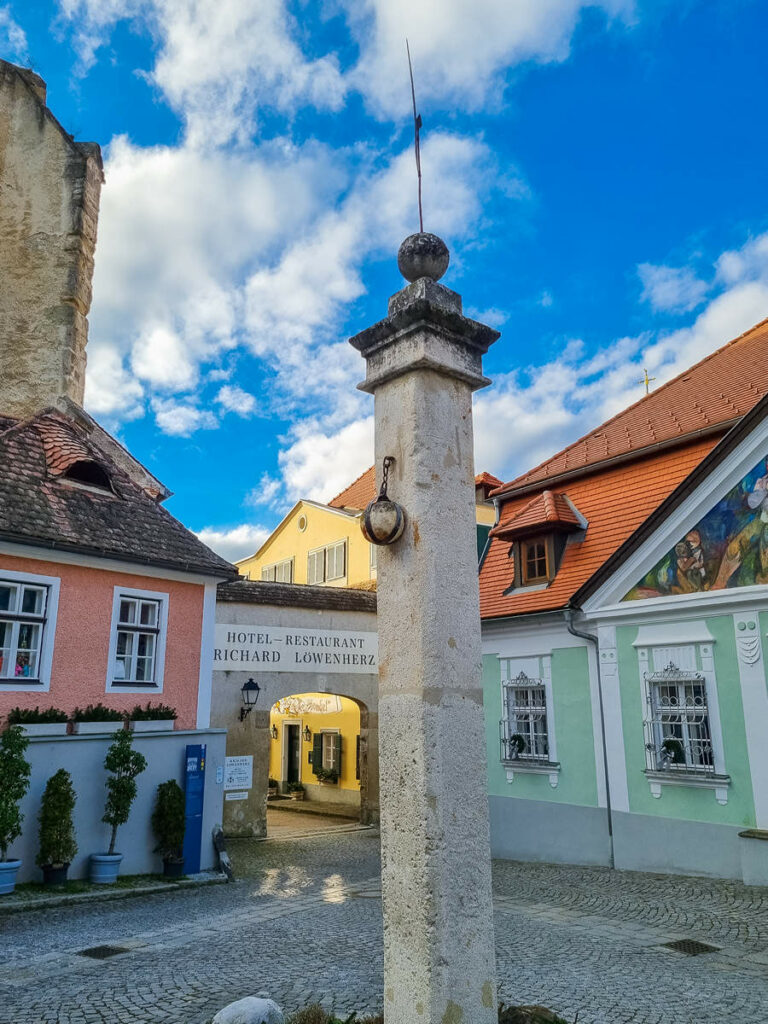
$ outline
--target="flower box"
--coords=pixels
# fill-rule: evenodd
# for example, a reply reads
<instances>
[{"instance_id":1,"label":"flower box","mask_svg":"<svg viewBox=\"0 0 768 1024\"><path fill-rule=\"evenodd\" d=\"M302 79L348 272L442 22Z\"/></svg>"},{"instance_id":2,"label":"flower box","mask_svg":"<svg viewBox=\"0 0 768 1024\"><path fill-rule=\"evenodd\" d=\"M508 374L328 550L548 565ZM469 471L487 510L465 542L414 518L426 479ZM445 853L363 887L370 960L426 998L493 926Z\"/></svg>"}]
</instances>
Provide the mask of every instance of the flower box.
<instances>
[{"instance_id":1,"label":"flower box","mask_svg":"<svg viewBox=\"0 0 768 1024\"><path fill-rule=\"evenodd\" d=\"M128 726L130 730L138 733L143 732L173 731L174 727L174 719L148 719L146 720L128 720Z\"/></svg>"},{"instance_id":2,"label":"flower box","mask_svg":"<svg viewBox=\"0 0 768 1024\"><path fill-rule=\"evenodd\" d=\"M80 735L109 734L122 730L124 726L122 721L92 721L84 722L72 722L73 733Z\"/></svg>"},{"instance_id":3,"label":"flower box","mask_svg":"<svg viewBox=\"0 0 768 1024\"><path fill-rule=\"evenodd\" d=\"M21 723L21 727L25 734L31 737L40 736L62 736L67 734L68 722L39 722L37 723Z\"/></svg>"}]
</instances>

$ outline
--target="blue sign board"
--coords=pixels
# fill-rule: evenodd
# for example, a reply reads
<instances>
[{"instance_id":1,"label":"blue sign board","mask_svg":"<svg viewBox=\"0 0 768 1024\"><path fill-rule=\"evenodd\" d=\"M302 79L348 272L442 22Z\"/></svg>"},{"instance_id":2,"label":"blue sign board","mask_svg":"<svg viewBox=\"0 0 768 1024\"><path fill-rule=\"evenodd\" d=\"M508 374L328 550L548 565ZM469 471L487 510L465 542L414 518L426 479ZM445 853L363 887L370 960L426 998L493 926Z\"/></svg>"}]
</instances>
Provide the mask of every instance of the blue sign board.
<instances>
[{"instance_id":1,"label":"blue sign board","mask_svg":"<svg viewBox=\"0 0 768 1024\"><path fill-rule=\"evenodd\" d=\"M201 861L202 831L205 779L206 744L191 744L186 746L185 763L185 817L186 825L183 849L185 874L193 874L200 871Z\"/></svg>"}]
</instances>

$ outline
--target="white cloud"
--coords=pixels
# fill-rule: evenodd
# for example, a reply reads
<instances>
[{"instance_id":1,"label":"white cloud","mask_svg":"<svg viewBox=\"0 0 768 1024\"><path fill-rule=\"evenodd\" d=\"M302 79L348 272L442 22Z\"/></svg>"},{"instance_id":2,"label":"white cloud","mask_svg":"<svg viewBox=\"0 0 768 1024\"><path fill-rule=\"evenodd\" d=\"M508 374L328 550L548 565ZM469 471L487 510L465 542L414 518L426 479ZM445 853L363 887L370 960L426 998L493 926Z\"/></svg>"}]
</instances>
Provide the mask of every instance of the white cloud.
<instances>
[{"instance_id":1,"label":"white cloud","mask_svg":"<svg viewBox=\"0 0 768 1024\"><path fill-rule=\"evenodd\" d=\"M256 507L264 505L272 505L280 492L282 485L280 481L271 477L268 473L264 473L256 487L249 491L244 500L244 504Z\"/></svg>"},{"instance_id":2,"label":"white cloud","mask_svg":"<svg viewBox=\"0 0 768 1024\"><path fill-rule=\"evenodd\" d=\"M19 24L14 20L11 7L7 5L0 5L0 52L5 60L27 61L29 55L26 34Z\"/></svg>"},{"instance_id":3,"label":"white cloud","mask_svg":"<svg viewBox=\"0 0 768 1024\"><path fill-rule=\"evenodd\" d=\"M230 561L235 561L253 555L269 536L270 531L263 526L244 524L228 529L221 529L210 527L206 527L196 532L200 540L224 558Z\"/></svg>"},{"instance_id":4,"label":"white cloud","mask_svg":"<svg viewBox=\"0 0 768 1024\"><path fill-rule=\"evenodd\" d=\"M373 458L373 416L368 416L347 424L331 433L318 424L306 423L298 424L295 430L296 440L286 449L280 453L279 460L289 499L306 498L326 503L347 486L371 465Z\"/></svg>"},{"instance_id":5,"label":"white cloud","mask_svg":"<svg viewBox=\"0 0 768 1024\"><path fill-rule=\"evenodd\" d=\"M501 99L507 69L524 61L548 62L561 61L569 56L570 41L582 11L589 7L602 9L608 17L631 17L634 0L508 0L377 0L341 0L361 49L359 62L349 77L356 88L369 98L373 110L382 116L403 117L411 106L404 38L408 36L414 64L418 100L426 107L454 110L475 110Z\"/></svg>"},{"instance_id":6,"label":"white cloud","mask_svg":"<svg viewBox=\"0 0 768 1024\"><path fill-rule=\"evenodd\" d=\"M175 332L163 326L147 326L138 337L132 349L131 368L136 376L160 388L177 391L190 389L197 381L197 369L190 357L190 353L183 339Z\"/></svg>"},{"instance_id":7,"label":"white cloud","mask_svg":"<svg viewBox=\"0 0 768 1024\"><path fill-rule=\"evenodd\" d=\"M675 267L642 263L637 268L643 287L641 299L649 302L654 310L680 313L692 311L703 301L709 289L709 285L698 277L690 267Z\"/></svg>"},{"instance_id":8,"label":"white cloud","mask_svg":"<svg viewBox=\"0 0 768 1024\"><path fill-rule=\"evenodd\" d=\"M124 420L139 418L144 412L144 390L140 382L127 371L118 351L108 346L100 346L89 343L88 349L85 403L89 410L97 417L102 416Z\"/></svg>"},{"instance_id":9,"label":"white cloud","mask_svg":"<svg viewBox=\"0 0 768 1024\"><path fill-rule=\"evenodd\" d=\"M237 386L225 385L219 391L216 397L216 401L226 411L233 412L242 417L248 417L255 414L257 407L256 397Z\"/></svg>"},{"instance_id":10,"label":"white cloud","mask_svg":"<svg viewBox=\"0 0 768 1024\"><path fill-rule=\"evenodd\" d=\"M581 342L569 342L557 359L497 378L491 388L478 394L475 401L476 465L508 480L530 468L643 396L643 368L656 378L655 387L669 380L764 318L768 309L768 233L748 242L742 249L723 254L716 262L719 280L729 285L712 299L690 325L671 332L622 339L586 358Z\"/></svg>"},{"instance_id":11,"label":"white cloud","mask_svg":"<svg viewBox=\"0 0 768 1024\"><path fill-rule=\"evenodd\" d=\"M157 398L152 400L152 406L157 424L162 432L172 436L188 436L200 429L213 429L219 424L216 418L211 412L186 403L178 403L172 399L166 400Z\"/></svg>"},{"instance_id":12,"label":"white cloud","mask_svg":"<svg viewBox=\"0 0 768 1024\"><path fill-rule=\"evenodd\" d=\"M63 15L74 27L83 66L87 68L96 60L96 52L119 21L129 20L138 28L151 31L159 46L154 68L146 74L185 121L187 141L196 148L208 149L235 139L245 144L252 135L262 106L289 114L304 104L327 110L338 110L344 102L346 87L334 54L307 59L295 39L298 29L283 0L86 0L58 0Z\"/></svg>"}]
</instances>

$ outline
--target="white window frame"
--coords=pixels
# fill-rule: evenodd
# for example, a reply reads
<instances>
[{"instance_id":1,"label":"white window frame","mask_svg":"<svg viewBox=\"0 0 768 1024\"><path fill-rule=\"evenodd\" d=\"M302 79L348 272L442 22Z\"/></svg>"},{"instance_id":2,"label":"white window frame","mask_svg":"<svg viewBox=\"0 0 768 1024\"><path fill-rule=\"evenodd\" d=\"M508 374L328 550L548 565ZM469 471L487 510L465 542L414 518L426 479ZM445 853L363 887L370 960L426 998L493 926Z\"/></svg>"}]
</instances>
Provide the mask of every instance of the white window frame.
<instances>
[{"instance_id":1,"label":"white window frame","mask_svg":"<svg viewBox=\"0 0 768 1024\"><path fill-rule=\"evenodd\" d=\"M307 555L307 585L320 585L326 581L326 547L321 547L309 551ZM321 556L322 568L322 578L318 579L316 575L309 572L313 557L317 562L317 556Z\"/></svg>"},{"instance_id":2,"label":"white window frame","mask_svg":"<svg viewBox=\"0 0 768 1024\"><path fill-rule=\"evenodd\" d=\"M656 673L662 673L670 664L686 676L700 676L704 682L714 770L683 766L664 769L646 767L645 772L652 796L661 799L663 785L672 785L713 790L718 804L726 805L731 780L726 771L712 641L703 642L650 644L639 646L637 639L634 643L637 650L643 724L647 721L649 701L649 679ZM652 742L648 734L648 726L644 724L644 743ZM677 633L684 635L684 627L680 626ZM670 624L667 629L674 631L677 626Z\"/></svg>"},{"instance_id":3,"label":"white window frame","mask_svg":"<svg viewBox=\"0 0 768 1024\"><path fill-rule=\"evenodd\" d=\"M119 693L138 694L147 693L158 694L163 692L169 597L168 593L148 591L116 586L113 589L113 607L111 623L106 693ZM119 626L120 603L123 598L158 601L158 631L156 635L155 662L155 678L153 682L123 681L116 679L117 641Z\"/></svg>"},{"instance_id":4,"label":"white window frame","mask_svg":"<svg viewBox=\"0 0 768 1024\"><path fill-rule=\"evenodd\" d=\"M293 558L288 558L262 567L261 572L261 581L266 581L288 583L293 583L294 579ZM290 577L288 580L278 579L278 570L284 571L286 566L288 567L288 573ZM265 576L265 573L272 574Z\"/></svg>"},{"instance_id":5,"label":"white window frame","mask_svg":"<svg viewBox=\"0 0 768 1024\"><path fill-rule=\"evenodd\" d=\"M326 546L326 563L325 576L328 583L346 578L347 574L347 541L345 539ZM337 552L341 549L342 553L343 565L341 573L336 572L337 566L335 566L336 575L331 575L330 565L332 551L334 555L334 562L338 562L338 557Z\"/></svg>"},{"instance_id":6,"label":"white window frame","mask_svg":"<svg viewBox=\"0 0 768 1024\"><path fill-rule=\"evenodd\" d=\"M330 746L331 761L330 765L326 763L326 737L330 739L341 735L339 729L321 729L322 745L322 767L326 770L335 770L341 776L341 765L333 763L335 761L334 754L336 747L332 741L327 745Z\"/></svg>"},{"instance_id":7,"label":"white window frame","mask_svg":"<svg viewBox=\"0 0 768 1024\"><path fill-rule=\"evenodd\" d=\"M39 674L35 681L23 681L24 677L17 677L0 680L0 694L7 693L27 692L44 693L50 692L53 656L60 590L60 578L8 570L0 567L0 579L15 584L28 584L35 587L45 587L47 591L46 607L39 653Z\"/></svg>"},{"instance_id":8,"label":"white window frame","mask_svg":"<svg viewBox=\"0 0 768 1024\"><path fill-rule=\"evenodd\" d=\"M377 560L378 546L370 543L369 566L369 575L371 579L377 579Z\"/></svg>"},{"instance_id":9,"label":"white window frame","mask_svg":"<svg viewBox=\"0 0 768 1024\"><path fill-rule=\"evenodd\" d=\"M506 772L507 781L512 783L516 774L526 774L547 776L551 788L556 788L559 782L560 764L557 758L557 745L555 728L551 668L551 654L546 654L539 657L517 658L499 657L501 672L500 690L502 714L500 725L500 760ZM502 743L505 729L509 730L507 691L522 674L528 678L530 686L543 687L545 700L546 728L548 751L548 758L524 756L511 760L505 760L503 756L504 748Z\"/></svg>"}]
</instances>

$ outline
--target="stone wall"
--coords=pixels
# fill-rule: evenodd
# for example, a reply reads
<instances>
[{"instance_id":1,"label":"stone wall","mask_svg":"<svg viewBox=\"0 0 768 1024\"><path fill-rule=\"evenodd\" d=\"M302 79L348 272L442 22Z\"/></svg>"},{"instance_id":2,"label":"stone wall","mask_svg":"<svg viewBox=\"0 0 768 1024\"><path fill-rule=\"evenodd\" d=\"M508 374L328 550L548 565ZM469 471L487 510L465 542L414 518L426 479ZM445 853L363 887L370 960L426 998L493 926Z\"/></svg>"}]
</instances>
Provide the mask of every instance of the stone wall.
<instances>
[{"instance_id":1,"label":"stone wall","mask_svg":"<svg viewBox=\"0 0 768 1024\"><path fill-rule=\"evenodd\" d=\"M96 144L75 142L47 109L45 83L31 72L0 60L0 281L0 363L2 370L0 413L22 417L55 403L64 395L81 405L84 391L87 332L100 194L103 177L100 150Z\"/></svg>"}]
</instances>

